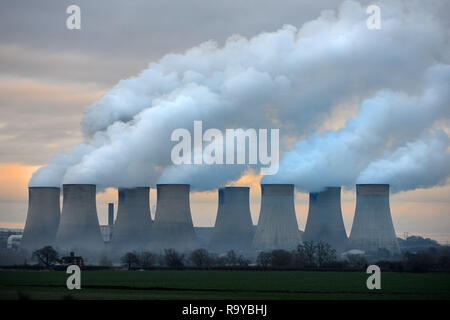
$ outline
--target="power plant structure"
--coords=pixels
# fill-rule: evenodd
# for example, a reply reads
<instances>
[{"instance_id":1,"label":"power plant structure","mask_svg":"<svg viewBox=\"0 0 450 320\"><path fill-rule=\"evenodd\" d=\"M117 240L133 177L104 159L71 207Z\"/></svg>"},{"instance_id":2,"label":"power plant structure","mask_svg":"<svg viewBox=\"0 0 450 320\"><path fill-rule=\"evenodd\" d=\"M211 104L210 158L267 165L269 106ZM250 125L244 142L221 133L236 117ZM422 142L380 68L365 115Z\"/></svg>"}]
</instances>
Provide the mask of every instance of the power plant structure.
<instances>
[{"instance_id":1,"label":"power plant structure","mask_svg":"<svg viewBox=\"0 0 450 320\"><path fill-rule=\"evenodd\" d=\"M341 206L341 187L326 187L324 191L318 192L311 192L309 195L309 208L305 230L303 236L303 241L311 241L316 243L321 241L330 244L338 252L344 252L347 248L348 241L342 215Z\"/></svg>"},{"instance_id":2,"label":"power plant structure","mask_svg":"<svg viewBox=\"0 0 450 320\"><path fill-rule=\"evenodd\" d=\"M56 246L65 249L75 249L76 251L93 252L104 249L104 244L101 233L97 215L96 202L96 186L91 184L63 184L63 206L62 213L56 237Z\"/></svg>"},{"instance_id":3,"label":"power plant structure","mask_svg":"<svg viewBox=\"0 0 450 320\"><path fill-rule=\"evenodd\" d=\"M261 196L261 206L259 219L254 238L253 243L254 248L263 250L282 249L295 249L302 241L299 231L295 213L294 198L294 185L290 184L261 184L262 195Z\"/></svg>"},{"instance_id":4,"label":"power plant structure","mask_svg":"<svg viewBox=\"0 0 450 320\"><path fill-rule=\"evenodd\" d=\"M111 245L114 249L121 249L125 250L130 249L143 249L149 245L152 223L150 212L149 197L149 187L138 187L134 188L118 188L118 208L117 215L112 236Z\"/></svg>"},{"instance_id":5,"label":"power plant structure","mask_svg":"<svg viewBox=\"0 0 450 320\"><path fill-rule=\"evenodd\" d=\"M254 233L254 229L251 217L249 199L249 187L226 187L218 189L219 201L217 215L215 223L214 231L211 238L210 247L216 250L222 250L227 251L232 249L237 250L250 250Z\"/></svg>"},{"instance_id":6,"label":"power plant structure","mask_svg":"<svg viewBox=\"0 0 450 320\"><path fill-rule=\"evenodd\" d=\"M31 250L43 248L42 247L55 244L54 243L60 219L60 188L54 187L29 187L29 193L27 218L21 243L22 248Z\"/></svg>"},{"instance_id":7,"label":"power plant structure","mask_svg":"<svg viewBox=\"0 0 450 320\"><path fill-rule=\"evenodd\" d=\"M302 243L302 237L298 229L294 203L294 184L261 184L262 193L260 214L257 226L253 226L250 211L248 187L227 187L218 189L219 203L215 225L209 232L208 236L202 238L202 243L216 251L240 250L245 251L258 250L293 249ZM190 189L189 184L157 184L157 204L154 223L151 218L149 202L150 198L149 187L118 188L119 204L110 247L118 252L124 250L174 249L184 251L198 248L200 243L195 232L191 215L189 195ZM341 187L326 187L324 191L309 193L309 211L303 241L327 242L339 252L354 249L362 250L368 254L377 254L380 249L387 249L393 254L400 253L390 211L388 184L356 184L356 207L352 229L348 241L342 217L340 197ZM58 249L73 250L84 253L96 252L105 248L105 243L101 235L96 206L96 186L89 184L63 184L63 209L60 215L60 187L29 187L28 213L21 246L25 249L38 249L48 245L55 245ZM109 203L108 224L112 228L114 215L114 205Z\"/></svg>"},{"instance_id":8,"label":"power plant structure","mask_svg":"<svg viewBox=\"0 0 450 320\"><path fill-rule=\"evenodd\" d=\"M114 223L114 203L108 203L108 225L111 229L113 227Z\"/></svg>"},{"instance_id":9,"label":"power plant structure","mask_svg":"<svg viewBox=\"0 0 450 320\"><path fill-rule=\"evenodd\" d=\"M356 184L356 206L354 219L351 232L349 239L349 249L361 249L367 253L377 253L378 250L383 248L388 250L393 254L401 253L399 247L396 237L391 215L389 199L389 184Z\"/></svg>"},{"instance_id":10,"label":"power plant structure","mask_svg":"<svg viewBox=\"0 0 450 320\"><path fill-rule=\"evenodd\" d=\"M153 229L154 242L152 241L154 247L158 249L165 249L172 248L183 251L197 248L199 243L195 233L190 208L190 202L189 197L190 185L186 184L157 184L157 204Z\"/></svg>"}]
</instances>

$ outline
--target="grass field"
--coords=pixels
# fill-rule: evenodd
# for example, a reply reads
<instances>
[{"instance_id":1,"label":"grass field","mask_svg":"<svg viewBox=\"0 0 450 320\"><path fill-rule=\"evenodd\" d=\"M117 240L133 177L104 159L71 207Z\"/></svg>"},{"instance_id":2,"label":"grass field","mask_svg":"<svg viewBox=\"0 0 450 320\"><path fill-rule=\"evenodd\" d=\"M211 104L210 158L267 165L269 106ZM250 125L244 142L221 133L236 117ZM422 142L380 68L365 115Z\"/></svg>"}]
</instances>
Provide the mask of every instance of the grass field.
<instances>
[{"instance_id":1,"label":"grass field","mask_svg":"<svg viewBox=\"0 0 450 320\"><path fill-rule=\"evenodd\" d=\"M450 273L413 274L409 273L382 273L381 280L382 290L367 290L366 281L368 275L362 272L314 272L292 271L166 271L156 270L154 271L83 271L81 277L82 290L67 290L66 281L68 276L65 272L47 271L0 271L0 299L167 299L390 299L450 299Z\"/></svg>"}]
</instances>

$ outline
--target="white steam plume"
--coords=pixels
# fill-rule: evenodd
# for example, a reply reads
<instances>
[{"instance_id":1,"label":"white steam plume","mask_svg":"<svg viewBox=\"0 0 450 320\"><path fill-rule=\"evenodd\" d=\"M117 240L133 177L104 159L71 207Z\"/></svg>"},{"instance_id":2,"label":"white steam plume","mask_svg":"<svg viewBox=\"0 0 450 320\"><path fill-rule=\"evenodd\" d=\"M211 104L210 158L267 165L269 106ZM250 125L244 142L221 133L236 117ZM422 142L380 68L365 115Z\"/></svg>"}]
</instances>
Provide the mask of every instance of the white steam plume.
<instances>
[{"instance_id":1,"label":"white steam plume","mask_svg":"<svg viewBox=\"0 0 450 320\"><path fill-rule=\"evenodd\" d=\"M433 74L444 74L443 79L447 80L447 66L439 62L448 50L445 28L428 12L426 3L414 2L406 11L399 2L382 6L383 17L382 30L367 30L365 7L352 1L342 3L338 13L324 11L321 16L297 29L292 26L286 26L276 32L264 33L250 39L233 35L222 48L211 40L181 54L170 54L152 64L138 76L120 82L98 101L87 108L82 124L85 141L80 145L56 157L46 166L36 172L30 182L30 186L57 186L63 183L95 183L101 187L151 185L170 177L170 182L189 183L199 189L210 189L237 177L245 170L245 166L207 166L186 168L172 166L169 153L174 144L169 137L175 128L192 128L193 120L202 120L205 128L280 128L281 142L307 135L307 139L298 143L305 150L312 149L313 154L300 153L302 160L307 155L311 169L325 167L329 158L317 144L322 144L321 137L311 137L332 109L352 101L363 101L358 117L349 121L347 126L361 128L355 132L345 128L343 134L361 140L374 139L375 153L364 143L354 143L349 153L342 153L342 160L350 159L355 154L367 153L367 157L358 157L356 168L349 176L336 176L330 181L339 184L352 184L372 161L383 158L385 151L392 151L420 138L422 134L411 134L402 116L391 118L380 112L378 122L388 121L387 125L378 124L382 135L370 138L363 135L379 132L358 124L365 117L364 112L371 113L377 103L395 113L397 102L414 105L421 103L430 104L436 115L418 114L415 124L421 133L432 127L435 120L444 116L428 92L436 92L436 99L448 107L448 96L442 95L439 82L433 80ZM289 154L284 155L277 180L286 180L285 172L292 172L290 181L306 189L316 188L313 176L309 177L301 163L289 161ZM330 132L323 138L337 147L342 139L341 134ZM330 182L317 177L319 186ZM287 144L281 146L285 152L291 146ZM336 161L334 170L340 170L340 164Z\"/></svg>"}]
</instances>

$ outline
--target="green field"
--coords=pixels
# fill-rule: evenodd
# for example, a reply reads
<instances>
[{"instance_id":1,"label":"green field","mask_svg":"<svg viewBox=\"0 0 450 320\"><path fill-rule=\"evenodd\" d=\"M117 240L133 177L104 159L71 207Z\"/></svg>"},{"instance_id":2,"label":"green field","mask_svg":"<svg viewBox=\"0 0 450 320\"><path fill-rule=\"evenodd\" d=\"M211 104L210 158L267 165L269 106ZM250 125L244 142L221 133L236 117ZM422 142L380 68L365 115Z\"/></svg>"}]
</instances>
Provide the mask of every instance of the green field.
<instances>
[{"instance_id":1,"label":"green field","mask_svg":"<svg viewBox=\"0 0 450 320\"><path fill-rule=\"evenodd\" d=\"M156 271L83 271L81 278L82 290L67 290L66 281L68 276L65 272L45 271L0 271L0 299L167 299L390 299L450 299L450 273L413 274L409 273L382 273L381 282L382 290L369 291L365 286L368 275L362 272L319 272L285 271L168 271L154 270Z\"/></svg>"}]
</instances>

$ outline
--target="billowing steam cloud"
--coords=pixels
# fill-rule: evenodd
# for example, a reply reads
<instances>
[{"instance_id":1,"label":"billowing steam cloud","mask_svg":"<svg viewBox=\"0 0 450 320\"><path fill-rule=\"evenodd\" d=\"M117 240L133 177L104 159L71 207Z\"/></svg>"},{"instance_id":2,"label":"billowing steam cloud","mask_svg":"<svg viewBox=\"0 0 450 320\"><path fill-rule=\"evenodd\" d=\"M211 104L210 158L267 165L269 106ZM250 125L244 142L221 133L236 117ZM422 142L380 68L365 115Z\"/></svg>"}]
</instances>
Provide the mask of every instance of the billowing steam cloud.
<instances>
[{"instance_id":1,"label":"billowing steam cloud","mask_svg":"<svg viewBox=\"0 0 450 320\"><path fill-rule=\"evenodd\" d=\"M434 130L435 121L449 117L449 88L450 71L444 60L448 47L445 28L428 13L426 4L415 3L416 8L407 11L398 4L382 7L382 30L368 30L366 26L367 15L359 3L343 2L338 14L327 10L317 19L305 24L299 29L288 25L273 33L263 33L251 39L233 35L222 48L210 40L180 55L170 54L152 64L138 76L120 82L97 102L87 108L81 125L86 139L84 143L58 156L34 174L30 182L32 186L57 186L63 183L95 183L101 187L151 185L157 182L188 183L199 189L211 189L238 177L246 170L247 166L172 166L170 155L174 143L170 141L172 130L179 128L192 129L194 120L202 120L204 128L280 128L283 155L279 175L265 177L266 182L290 182L306 190L314 190L329 184L350 185L357 181L394 183L398 190L432 185L442 182L448 174L448 141L446 133ZM331 131L319 136L314 134L333 109L355 100L361 104L358 114L347 122L346 127L335 132ZM427 173L430 166L440 175ZM288 141L299 140L292 148Z\"/></svg>"},{"instance_id":2,"label":"billowing steam cloud","mask_svg":"<svg viewBox=\"0 0 450 320\"><path fill-rule=\"evenodd\" d=\"M395 191L432 186L439 183L443 183L450 174L450 153L448 152L449 140L445 132L435 130L429 132L436 120L450 117L450 94L448 88L450 84L450 66L437 65L430 68L426 74L427 84L421 96L413 96L387 91L382 91L372 98L364 100L356 117L348 120L345 127L337 131L328 131L321 136L313 135L295 144L294 149L283 156L278 175L265 177L263 182L283 182L294 181L300 189L318 191L325 185L336 186L345 185L349 186L355 183L390 183Z\"/></svg>"}]
</instances>

